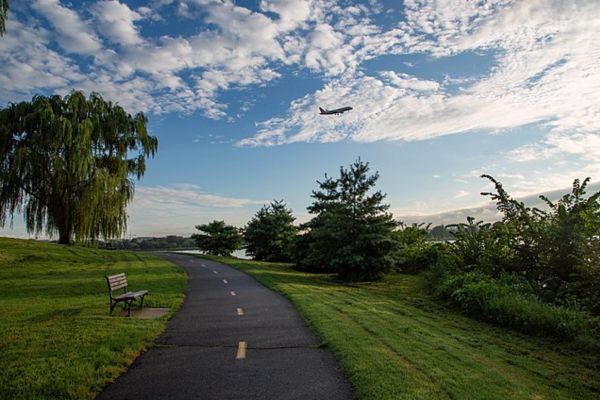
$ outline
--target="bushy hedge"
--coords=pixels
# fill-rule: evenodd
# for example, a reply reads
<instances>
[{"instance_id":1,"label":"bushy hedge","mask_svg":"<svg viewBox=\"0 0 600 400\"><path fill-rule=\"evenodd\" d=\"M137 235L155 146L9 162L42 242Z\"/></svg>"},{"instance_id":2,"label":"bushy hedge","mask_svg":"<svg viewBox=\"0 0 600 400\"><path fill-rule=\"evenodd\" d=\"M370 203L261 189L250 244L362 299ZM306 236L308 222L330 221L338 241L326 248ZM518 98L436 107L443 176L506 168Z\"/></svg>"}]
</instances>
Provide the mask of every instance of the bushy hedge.
<instances>
[{"instance_id":1,"label":"bushy hedge","mask_svg":"<svg viewBox=\"0 0 600 400\"><path fill-rule=\"evenodd\" d=\"M597 337L600 332L600 318L593 316L587 312L566 307L545 303L536 296L528 282L522 278L511 275L503 275L498 278L494 278L484 273L477 271L462 272L440 263L429 272L429 281L434 292L443 297L450 300L468 314L488 320L523 332L569 339L579 338L589 342L600 348Z\"/></svg>"},{"instance_id":2,"label":"bushy hedge","mask_svg":"<svg viewBox=\"0 0 600 400\"><path fill-rule=\"evenodd\" d=\"M447 251L445 243L421 243L407 246L401 246L398 251L394 253L394 267L396 271L406 273L417 273L428 270L430 269L432 265L436 265L439 258Z\"/></svg>"}]
</instances>

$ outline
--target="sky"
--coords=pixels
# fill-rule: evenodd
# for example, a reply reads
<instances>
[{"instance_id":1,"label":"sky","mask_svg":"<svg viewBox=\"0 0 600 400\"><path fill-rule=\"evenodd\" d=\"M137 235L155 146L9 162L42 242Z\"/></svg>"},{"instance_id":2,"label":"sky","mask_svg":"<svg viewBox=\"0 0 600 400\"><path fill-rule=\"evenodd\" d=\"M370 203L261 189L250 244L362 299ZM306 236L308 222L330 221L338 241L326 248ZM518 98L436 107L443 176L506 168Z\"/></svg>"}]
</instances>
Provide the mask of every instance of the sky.
<instances>
[{"instance_id":1,"label":"sky","mask_svg":"<svg viewBox=\"0 0 600 400\"><path fill-rule=\"evenodd\" d=\"M438 216L489 204L479 193L492 187L480 174L490 174L502 182L509 193L520 197L569 187L575 178L600 177L600 0L376 0L354 1L318 0L190 0L120 1L11 0L5 35L0 40L0 106L31 99L35 94L67 94L72 90L95 91L132 113L145 112L149 119L149 131L159 139L159 152L148 164L146 175L136 185L136 195L129 207L128 237L193 233L195 225L218 219L242 227L262 205L274 199L286 201L300 223L306 221L311 192L325 173L333 175L359 157L381 174L377 187L386 193L391 210L398 219L449 222ZM13 227L0 228L0 235L26 236L20 216L16 216ZM354 108L343 115L319 116L318 107L329 109L345 106Z\"/></svg>"}]
</instances>

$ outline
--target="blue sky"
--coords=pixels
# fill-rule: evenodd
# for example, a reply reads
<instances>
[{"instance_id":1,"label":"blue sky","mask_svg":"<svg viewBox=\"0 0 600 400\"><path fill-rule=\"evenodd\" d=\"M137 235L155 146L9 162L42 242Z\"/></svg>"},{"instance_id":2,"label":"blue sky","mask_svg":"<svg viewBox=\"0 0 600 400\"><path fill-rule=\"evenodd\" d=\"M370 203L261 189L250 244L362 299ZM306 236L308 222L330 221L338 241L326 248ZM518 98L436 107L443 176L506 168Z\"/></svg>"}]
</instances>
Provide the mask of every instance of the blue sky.
<instances>
[{"instance_id":1,"label":"blue sky","mask_svg":"<svg viewBox=\"0 0 600 400\"><path fill-rule=\"evenodd\" d=\"M380 184L396 217L439 221L430 215L487 204L478 193L491 187L478 176L484 172L499 178L512 194L523 196L568 187L574 178L591 176L594 181L600 177L600 3L594 0L559 1L555 0L441 0L369 1L297 0L226 1L214 0L96 1L37 0L11 3L6 34L0 40L0 104L28 100L35 94L67 93L73 89L98 92L132 112L147 112L151 132L159 138L159 155L149 163L147 174L137 185L136 196L129 208L129 235L191 234L194 225L219 218L241 227L264 202L281 198L289 204L300 222L308 218L306 210L315 181L360 157L381 173ZM341 116L319 116L317 107L334 108L348 105L355 109ZM12 228L0 229L0 234L20 236L25 234L19 217Z\"/></svg>"}]
</instances>

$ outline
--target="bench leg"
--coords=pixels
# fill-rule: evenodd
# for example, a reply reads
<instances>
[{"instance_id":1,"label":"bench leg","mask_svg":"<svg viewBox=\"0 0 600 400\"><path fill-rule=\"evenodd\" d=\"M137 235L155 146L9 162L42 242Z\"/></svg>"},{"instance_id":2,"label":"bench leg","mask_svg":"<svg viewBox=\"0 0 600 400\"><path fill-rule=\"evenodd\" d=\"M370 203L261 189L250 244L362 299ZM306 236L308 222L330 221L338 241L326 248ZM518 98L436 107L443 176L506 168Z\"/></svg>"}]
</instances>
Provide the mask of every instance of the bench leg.
<instances>
[{"instance_id":1,"label":"bench leg","mask_svg":"<svg viewBox=\"0 0 600 400\"><path fill-rule=\"evenodd\" d=\"M130 317L131 313L131 308L133 300L129 300L128 303L128 317Z\"/></svg>"},{"instance_id":2,"label":"bench leg","mask_svg":"<svg viewBox=\"0 0 600 400\"><path fill-rule=\"evenodd\" d=\"M109 315L112 315L112 313L117 304L117 302L113 302L111 299L110 306L110 310Z\"/></svg>"},{"instance_id":3,"label":"bench leg","mask_svg":"<svg viewBox=\"0 0 600 400\"><path fill-rule=\"evenodd\" d=\"M144 299L145 295L143 296L141 296L140 309L144 308L143 307Z\"/></svg>"}]
</instances>

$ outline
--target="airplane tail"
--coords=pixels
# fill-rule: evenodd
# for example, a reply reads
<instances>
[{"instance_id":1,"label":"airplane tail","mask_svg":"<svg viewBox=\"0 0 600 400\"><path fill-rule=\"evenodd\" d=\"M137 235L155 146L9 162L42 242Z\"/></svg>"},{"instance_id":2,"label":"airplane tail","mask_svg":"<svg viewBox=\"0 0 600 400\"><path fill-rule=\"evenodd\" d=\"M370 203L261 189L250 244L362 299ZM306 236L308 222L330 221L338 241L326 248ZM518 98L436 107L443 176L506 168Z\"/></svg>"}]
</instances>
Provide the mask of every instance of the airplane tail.
<instances>
[{"instance_id":1,"label":"airplane tail","mask_svg":"<svg viewBox=\"0 0 600 400\"><path fill-rule=\"evenodd\" d=\"M322 109L324 108L319 107L320 112L322 113L326 113L326 110Z\"/></svg>"}]
</instances>

